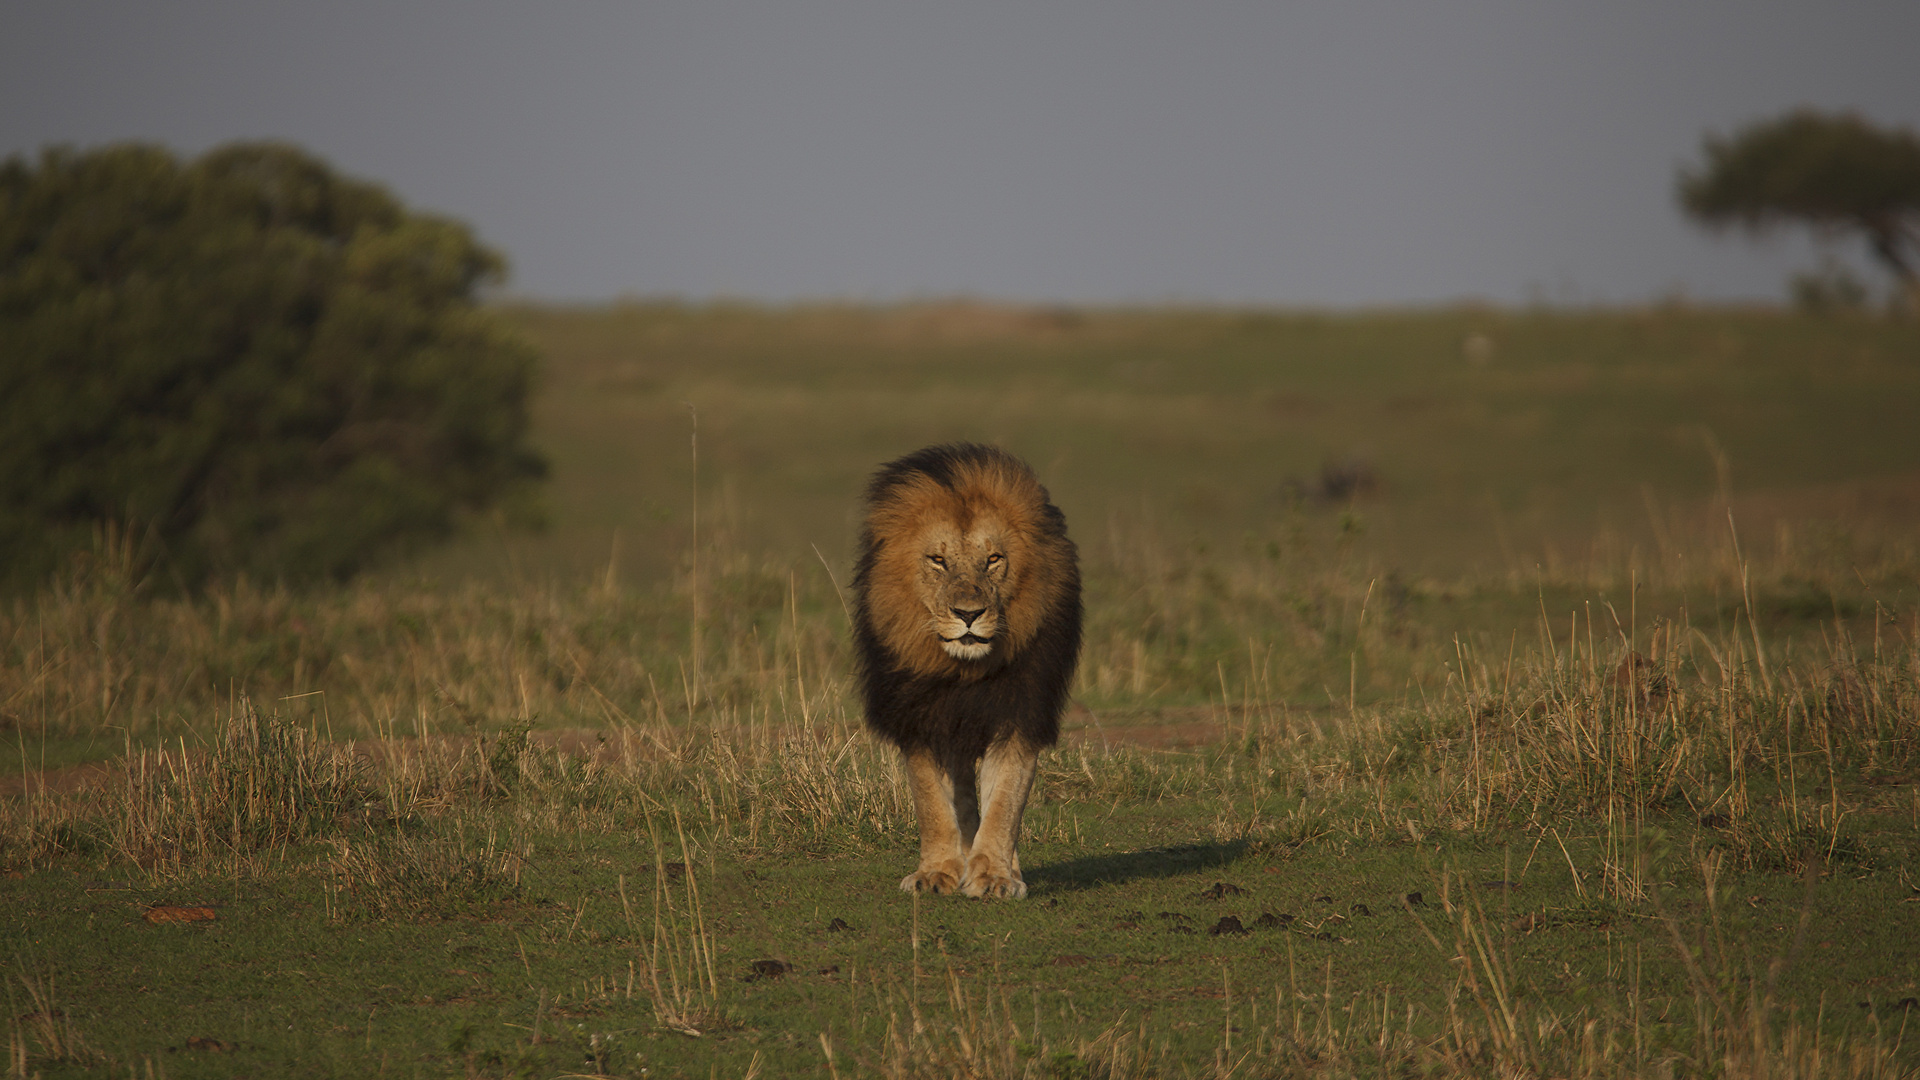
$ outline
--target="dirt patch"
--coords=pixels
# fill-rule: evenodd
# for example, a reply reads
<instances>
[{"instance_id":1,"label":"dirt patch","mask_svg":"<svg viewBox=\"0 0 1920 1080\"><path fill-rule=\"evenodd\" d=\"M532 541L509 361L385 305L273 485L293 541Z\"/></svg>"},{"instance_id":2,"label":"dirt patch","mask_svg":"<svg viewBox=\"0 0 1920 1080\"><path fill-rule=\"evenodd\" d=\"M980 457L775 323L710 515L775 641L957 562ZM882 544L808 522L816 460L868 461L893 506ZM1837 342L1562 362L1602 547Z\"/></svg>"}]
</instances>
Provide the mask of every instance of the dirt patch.
<instances>
[{"instance_id":1,"label":"dirt patch","mask_svg":"<svg viewBox=\"0 0 1920 1080\"><path fill-rule=\"evenodd\" d=\"M23 798L28 796L69 795L97 786L121 774L121 769L116 762L95 762L47 769L0 777L0 798Z\"/></svg>"}]
</instances>

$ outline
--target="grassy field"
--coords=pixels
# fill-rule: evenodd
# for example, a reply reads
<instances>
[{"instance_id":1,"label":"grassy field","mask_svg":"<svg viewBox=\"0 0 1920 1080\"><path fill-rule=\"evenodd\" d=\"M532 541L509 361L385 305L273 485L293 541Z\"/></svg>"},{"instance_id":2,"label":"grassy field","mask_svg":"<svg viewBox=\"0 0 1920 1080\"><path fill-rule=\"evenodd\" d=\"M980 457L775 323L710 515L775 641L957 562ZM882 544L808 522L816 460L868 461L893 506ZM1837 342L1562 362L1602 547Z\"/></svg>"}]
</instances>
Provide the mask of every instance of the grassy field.
<instances>
[{"instance_id":1,"label":"grassy field","mask_svg":"<svg viewBox=\"0 0 1920 1080\"><path fill-rule=\"evenodd\" d=\"M1365 494L1349 520L1369 560L1407 574L1469 575L1659 564L1701 529L1716 542L1726 533L1719 497L1735 499L1754 541L1770 542L1776 521L1826 524L1798 542L1825 551L1876 525L1912 526L1920 483L1920 430L1910 420L1920 389L1920 327L1865 320L1821 320L1761 312L1675 310L1592 314L1453 311L1348 316L1224 311L1022 311L955 305L871 309L638 306L512 312L550 361L540 434L555 463L555 529L532 543L476 545L444 561L464 568L597 571L614 562L625 580L662 581L681 568L693 534L691 435L699 418L701 510L711 539L808 563L814 546L841 567L852 542L852 495L876 463L931 442L962 438L1005 444L1037 466L1091 557L1157 546L1183 558L1194 541L1222 554L1265 548L1315 512L1348 507L1343 486Z\"/></svg>"},{"instance_id":2,"label":"grassy field","mask_svg":"<svg viewBox=\"0 0 1920 1080\"><path fill-rule=\"evenodd\" d=\"M881 309L634 306L509 311L550 360L539 433L555 464L551 528L535 537L477 531L456 549L339 590L299 594L243 583L188 601L150 594L110 541L0 614L0 878L9 1075L1098 1077L1443 1075L1920 1076L1920 686L1920 429L1920 325L1739 311L1314 313L1018 310L950 304ZM858 486L877 461L951 437L1000 442L1034 462L1067 515L1087 568L1089 635L1065 742L1047 758L1026 834L1029 899L999 904L899 894L915 847L900 767L859 728L841 603Z\"/></svg>"}]
</instances>

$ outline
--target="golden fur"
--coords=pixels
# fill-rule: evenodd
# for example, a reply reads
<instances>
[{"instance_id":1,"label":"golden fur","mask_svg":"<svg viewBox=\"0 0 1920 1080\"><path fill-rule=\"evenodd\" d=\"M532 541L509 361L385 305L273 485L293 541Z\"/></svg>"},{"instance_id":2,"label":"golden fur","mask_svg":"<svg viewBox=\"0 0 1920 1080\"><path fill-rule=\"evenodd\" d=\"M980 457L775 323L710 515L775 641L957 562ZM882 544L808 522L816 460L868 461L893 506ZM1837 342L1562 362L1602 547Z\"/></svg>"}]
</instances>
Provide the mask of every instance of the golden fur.
<instances>
[{"instance_id":1,"label":"golden fur","mask_svg":"<svg viewBox=\"0 0 1920 1080\"><path fill-rule=\"evenodd\" d=\"M922 844L921 867L901 883L905 889L1001 896L1024 896L1016 839L1039 750L1053 743L1079 645L1080 607L1076 554L1059 513L1027 465L997 449L963 444L925 449L882 467L870 486L855 587L855 626L869 723L904 752L912 777Z\"/></svg>"},{"instance_id":2,"label":"golden fur","mask_svg":"<svg viewBox=\"0 0 1920 1080\"><path fill-rule=\"evenodd\" d=\"M1048 613L1058 609L1074 581L1072 546L1042 537L1036 520L1047 496L1030 472L1015 473L1003 466L955 470L952 489L920 474L898 486L886 504L874 508L867 522L874 533L891 538L876 561L866 587L882 643L895 663L917 674L972 679L987 673L975 656L956 656L946 643L969 629L951 613L957 606L985 607L973 628L981 638L999 638L1006 652L1016 655L1033 640Z\"/></svg>"}]
</instances>

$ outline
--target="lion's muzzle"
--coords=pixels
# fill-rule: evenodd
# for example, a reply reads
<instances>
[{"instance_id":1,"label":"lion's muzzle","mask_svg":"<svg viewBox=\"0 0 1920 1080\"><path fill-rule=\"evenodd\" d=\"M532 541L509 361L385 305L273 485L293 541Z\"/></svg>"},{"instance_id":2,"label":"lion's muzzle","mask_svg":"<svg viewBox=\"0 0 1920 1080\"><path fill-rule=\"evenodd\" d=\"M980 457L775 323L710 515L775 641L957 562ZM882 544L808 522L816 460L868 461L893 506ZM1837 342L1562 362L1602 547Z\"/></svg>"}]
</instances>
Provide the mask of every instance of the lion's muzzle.
<instances>
[{"instance_id":1,"label":"lion's muzzle","mask_svg":"<svg viewBox=\"0 0 1920 1080\"><path fill-rule=\"evenodd\" d=\"M952 607L946 617L939 619L935 631L945 652L956 659L971 661L983 659L991 653L992 639L997 630L998 618L983 607L977 608Z\"/></svg>"}]
</instances>

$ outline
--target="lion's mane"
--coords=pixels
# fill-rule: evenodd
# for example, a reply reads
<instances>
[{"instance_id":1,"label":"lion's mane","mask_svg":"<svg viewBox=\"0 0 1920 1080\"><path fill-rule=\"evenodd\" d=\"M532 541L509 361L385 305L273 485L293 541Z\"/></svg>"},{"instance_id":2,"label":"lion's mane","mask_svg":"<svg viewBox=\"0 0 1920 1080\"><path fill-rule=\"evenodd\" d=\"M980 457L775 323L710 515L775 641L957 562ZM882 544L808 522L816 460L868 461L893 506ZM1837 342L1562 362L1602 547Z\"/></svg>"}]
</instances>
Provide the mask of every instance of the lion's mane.
<instances>
[{"instance_id":1,"label":"lion's mane","mask_svg":"<svg viewBox=\"0 0 1920 1080\"><path fill-rule=\"evenodd\" d=\"M1082 610L1076 548L1066 534L1065 520L1031 470L1017 458L997 448L963 443L925 448L880 467L868 486L854 582L854 635L867 719L874 730L904 751L930 750L946 763L968 769L994 743L1016 735L1036 750L1054 744L1080 647ZM994 522L1007 550L1008 576L999 603L1002 626L991 654L980 660L955 659L928 628L928 598L920 574L925 536L942 527L965 532L981 521Z\"/></svg>"}]
</instances>

